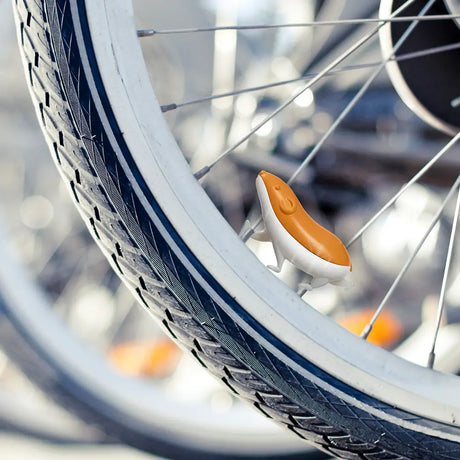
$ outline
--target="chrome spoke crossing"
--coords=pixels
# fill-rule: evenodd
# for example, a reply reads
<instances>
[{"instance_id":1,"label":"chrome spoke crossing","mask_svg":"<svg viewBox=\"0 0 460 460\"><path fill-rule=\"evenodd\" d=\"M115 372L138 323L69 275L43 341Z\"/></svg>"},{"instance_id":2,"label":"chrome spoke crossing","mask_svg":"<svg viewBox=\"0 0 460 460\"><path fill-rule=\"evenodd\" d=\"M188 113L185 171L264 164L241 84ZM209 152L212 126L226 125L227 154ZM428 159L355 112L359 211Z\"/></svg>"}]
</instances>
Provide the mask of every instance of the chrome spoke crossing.
<instances>
[{"instance_id":1,"label":"chrome spoke crossing","mask_svg":"<svg viewBox=\"0 0 460 460\"><path fill-rule=\"evenodd\" d=\"M322 137L299 166L290 178L287 184L292 184L296 179L303 169L307 167L317 154L326 141L336 129L343 120L356 105L386 65L398 50L402 46L418 23L415 19L409 26L394 46L389 55L385 57L379 65L362 86L352 99L342 111ZM429 0L419 14L421 18L431 7L436 0Z\"/></svg>"},{"instance_id":2,"label":"chrome spoke crossing","mask_svg":"<svg viewBox=\"0 0 460 460\"><path fill-rule=\"evenodd\" d=\"M391 53L383 59L379 65L366 81L330 127L316 144L289 179L287 183L291 185L302 171L314 158L320 150L323 145L347 115L363 96L372 83L383 69L388 61L395 56L394 54L404 43L418 23L417 21L413 21L406 30L394 46ZM256 227L262 222L260 217L255 223L248 228L240 235L243 241L247 241L255 231ZM435 0L429 0L419 14L422 17L425 13L431 7Z\"/></svg>"},{"instance_id":3,"label":"chrome spoke crossing","mask_svg":"<svg viewBox=\"0 0 460 460\"><path fill-rule=\"evenodd\" d=\"M438 222L448 203L451 198L460 185L460 176L458 176L455 182L449 191L433 219L432 220L426 231L400 271L383 299L377 308L372 318L362 331L361 337L366 340L372 330L374 325L391 296L416 257L424 243L435 227Z\"/></svg>"},{"instance_id":4,"label":"chrome spoke crossing","mask_svg":"<svg viewBox=\"0 0 460 460\"><path fill-rule=\"evenodd\" d=\"M346 246L348 248L361 237L366 230L391 206L395 203L395 202L407 189L421 178L431 167L457 143L460 138L460 131L428 162L425 166L406 183L380 210L350 239Z\"/></svg>"},{"instance_id":5,"label":"chrome spoke crossing","mask_svg":"<svg viewBox=\"0 0 460 460\"><path fill-rule=\"evenodd\" d=\"M293 101L310 88L331 70L335 68L364 44L377 34L380 29L385 23L380 23L375 27L362 37L353 45L335 59L305 85L297 91L287 100L275 110L262 120L242 138L232 145L219 155L210 163L202 168L194 174L197 180L202 178L221 160L236 149L245 142L263 126L265 125L277 115L289 106ZM392 14L392 17L397 15L416 0L408 0ZM430 6L435 0L430 0L427 5L420 14L423 15L429 5Z\"/></svg>"}]
</instances>

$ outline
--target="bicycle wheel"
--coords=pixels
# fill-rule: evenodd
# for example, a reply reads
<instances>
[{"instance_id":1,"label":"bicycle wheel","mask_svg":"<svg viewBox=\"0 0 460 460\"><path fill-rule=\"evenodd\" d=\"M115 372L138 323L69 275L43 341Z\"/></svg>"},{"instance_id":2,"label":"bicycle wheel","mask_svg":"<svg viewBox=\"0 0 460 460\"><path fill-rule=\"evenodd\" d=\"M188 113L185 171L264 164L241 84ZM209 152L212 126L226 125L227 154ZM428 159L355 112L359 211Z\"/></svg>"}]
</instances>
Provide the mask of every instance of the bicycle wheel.
<instances>
[{"instance_id":1,"label":"bicycle wheel","mask_svg":"<svg viewBox=\"0 0 460 460\"><path fill-rule=\"evenodd\" d=\"M4 218L0 243L5 271L1 272L0 347L9 354L0 365L0 383L9 384L15 364L22 367L31 382L43 390L45 394L85 421L67 426L68 413L43 408L48 417L40 416L42 432L35 428L35 416L22 431L62 442L114 442L117 432L132 445L166 457L183 458L246 458L259 457L294 458L307 455L318 459L318 453L235 399L168 340L154 323L146 320L146 313L136 309L135 301L117 278L88 234L54 171L39 129L30 110L25 81L18 79L19 61L16 48L11 44L8 77L2 82L1 113L8 113L9 127L3 126L0 204ZM157 366L154 362L145 370L119 367L137 361L121 356L131 346L144 352L157 344L172 360L172 368ZM11 426L15 426L29 415L26 398L16 381L17 399L21 399L21 417L12 420ZM16 145L13 152L9 143L21 137L23 130L27 130L27 141ZM2 421L14 412L5 404L2 408ZM58 357L64 348L70 355L63 361ZM91 362L91 381L85 379ZM33 327L43 331L46 323L46 334L39 335ZM28 128L15 122L24 120ZM87 312L92 317L90 325L87 321ZM63 437L69 430L72 436ZM52 433L54 426L61 428Z\"/></svg>"},{"instance_id":2,"label":"bicycle wheel","mask_svg":"<svg viewBox=\"0 0 460 460\"><path fill-rule=\"evenodd\" d=\"M47 1L27 5L17 0L19 40L23 46L27 73L41 119L55 159L87 224L115 268L147 309L156 315L174 338L180 341L206 367L237 393L250 401L258 409L329 452L351 458L455 458L458 450L458 378L409 363L352 335L305 304L299 296L265 269L223 220L191 173L189 167L163 119L143 65L130 7L123 2L75 2Z\"/></svg>"}]
</instances>

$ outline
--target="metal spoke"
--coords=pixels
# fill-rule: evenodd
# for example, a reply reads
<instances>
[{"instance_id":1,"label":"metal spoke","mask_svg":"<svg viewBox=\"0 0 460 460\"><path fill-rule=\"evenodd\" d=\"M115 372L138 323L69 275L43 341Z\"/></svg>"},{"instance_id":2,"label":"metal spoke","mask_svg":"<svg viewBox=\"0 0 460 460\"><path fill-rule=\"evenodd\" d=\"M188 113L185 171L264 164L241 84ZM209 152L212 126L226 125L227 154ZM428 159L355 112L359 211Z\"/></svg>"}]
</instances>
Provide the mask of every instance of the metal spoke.
<instances>
[{"instance_id":1,"label":"metal spoke","mask_svg":"<svg viewBox=\"0 0 460 460\"><path fill-rule=\"evenodd\" d=\"M314 27L323 26L337 26L342 25L365 24L396 22L409 22L415 20L419 20L417 16L393 17L393 15L388 18L374 18L346 19L319 21L296 23L273 24L237 25L210 27L182 28L168 29L142 29L137 31L138 37L146 37L158 35L181 34L211 32L226 30L257 30L270 29ZM432 15L423 17L421 20L428 21L434 21L455 19L460 18L460 14L446 14L444 15Z\"/></svg>"},{"instance_id":2,"label":"metal spoke","mask_svg":"<svg viewBox=\"0 0 460 460\"><path fill-rule=\"evenodd\" d=\"M359 101L367 90L395 53L404 43L418 23L415 19L409 26L404 33L399 39L393 48L391 54L384 58L375 71L374 71L347 105L322 137L292 175L287 183L292 184L301 172L314 158L326 141L352 109ZM436 0L430 0L419 13L421 17L425 14L435 1Z\"/></svg>"},{"instance_id":3,"label":"metal spoke","mask_svg":"<svg viewBox=\"0 0 460 460\"><path fill-rule=\"evenodd\" d=\"M204 177L212 168L216 164L222 159L235 150L253 135L257 131L287 107L298 97L311 87L332 69L333 69L370 39L376 35L384 23L381 23L374 28L360 39L356 43L335 59L328 65L315 77L300 89L291 97L274 111L266 117L236 143L232 145L223 152L213 161L195 173L195 178L198 180ZM416 0L408 0L399 8L392 15L394 17ZM431 5L435 0L430 0L429 5Z\"/></svg>"},{"instance_id":4,"label":"metal spoke","mask_svg":"<svg viewBox=\"0 0 460 460\"><path fill-rule=\"evenodd\" d=\"M416 182L439 160L451 147L455 145L460 138L460 132L458 132L424 167L409 181L375 214L349 241L346 246L349 247L360 238L363 234L391 205L412 185Z\"/></svg>"},{"instance_id":5,"label":"metal spoke","mask_svg":"<svg viewBox=\"0 0 460 460\"><path fill-rule=\"evenodd\" d=\"M458 192L456 204L449 243L443 277L437 310L437 316L435 326L435 330L431 348L428 359L427 367L433 368L435 357L435 348L445 305L445 296L447 283L453 251L456 232L459 214L460 204L460 188L457 184Z\"/></svg>"},{"instance_id":6,"label":"metal spoke","mask_svg":"<svg viewBox=\"0 0 460 460\"><path fill-rule=\"evenodd\" d=\"M458 176L455 182L449 191L436 214L433 218L429 226L424 234L418 244L408 258L381 302L377 308L372 318L363 330L360 336L364 339L367 339L375 323L392 294L416 257L419 251L439 220L449 201L454 193L460 185L460 176Z\"/></svg>"},{"instance_id":7,"label":"metal spoke","mask_svg":"<svg viewBox=\"0 0 460 460\"><path fill-rule=\"evenodd\" d=\"M214 94L200 98L179 103L171 103L161 106L162 113L186 106L221 98L227 97L274 88L275 87L282 86L311 79L317 76L318 72L309 73L296 78L271 83L227 92L218 94ZM342 72L361 69L375 66L380 63L366 63L368 64L351 65L332 70L323 75L326 77L337 74Z\"/></svg>"},{"instance_id":8,"label":"metal spoke","mask_svg":"<svg viewBox=\"0 0 460 460\"><path fill-rule=\"evenodd\" d=\"M317 76L319 72L314 72L303 75L297 78L275 82L271 83L218 94L214 94L196 99L185 101L178 103L170 103L161 106L162 112L166 112L187 106L222 98L263 90L311 79ZM396 57L391 57L388 62L394 61L399 62L448 51L460 48L460 43L456 43L442 46L434 47L424 50L402 54ZM345 66L340 68L334 69L324 75L325 77L339 74L346 71L360 70L365 68L376 67L382 63L378 62L370 62L361 64ZM454 107L457 102L457 98L452 103Z\"/></svg>"}]
</instances>

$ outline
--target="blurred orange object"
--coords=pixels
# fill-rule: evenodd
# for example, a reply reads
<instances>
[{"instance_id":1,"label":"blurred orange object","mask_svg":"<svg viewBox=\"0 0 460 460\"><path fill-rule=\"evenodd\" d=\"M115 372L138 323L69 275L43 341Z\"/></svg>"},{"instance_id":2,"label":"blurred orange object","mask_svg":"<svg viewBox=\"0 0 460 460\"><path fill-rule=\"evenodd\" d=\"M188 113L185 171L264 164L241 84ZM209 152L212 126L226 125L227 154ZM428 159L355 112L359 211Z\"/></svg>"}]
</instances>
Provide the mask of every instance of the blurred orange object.
<instances>
[{"instance_id":1,"label":"blurred orange object","mask_svg":"<svg viewBox=\"0 0 460 460\"><path fill-rule=\"evenodd\" d=\"M402 338L403 332L403 326L396 316L389 311L383 311L379 316L375 323L371 332L368 337L368 341L383 348L387 348L395 344ZM350 313L347 315L338 319L337 323L356 335L360 335L365 327L371 320L375 310L371 309L368 309Z\"/></svg>"},{"instance_id":2,"label":"blurred orange object","mask_svg":"<svg viewBox=\"0 0 460 460\"><path fill-rule=\"evenodd\" d=\"M108 353L109 360L121 373L133 376L142 377L152 377L157 378L166 377L174 372L182 352L175 343L165 337L159 340L131 342L122 343L111 348Z\"/></svg>"}]
</instances>

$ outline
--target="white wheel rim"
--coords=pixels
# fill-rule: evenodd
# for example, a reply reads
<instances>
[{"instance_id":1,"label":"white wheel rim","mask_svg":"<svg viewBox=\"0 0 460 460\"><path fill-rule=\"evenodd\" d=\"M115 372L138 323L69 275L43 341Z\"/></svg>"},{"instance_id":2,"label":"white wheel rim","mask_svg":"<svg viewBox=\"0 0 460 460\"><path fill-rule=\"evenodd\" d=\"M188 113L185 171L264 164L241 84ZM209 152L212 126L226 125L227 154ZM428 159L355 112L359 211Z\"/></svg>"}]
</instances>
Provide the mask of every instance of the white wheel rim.
<instances>
[{"instance_id":1,"label":"white wheel rim","mask_svg":"<svg viewBox=\"0 0 460 460\"><path fill-rule=\"evenodd\" d=\"M99 69L120 128L131 151L138 169L170 221L176 223L176 230L206 268L237 302L242 299L248 313L293 350L340 380L369 395L414 414L449 424L460 425L459 383L456 377L420 367L359 339L306 305L286 286L268 272L244 246L220 215L190 173L189 167L167 128L150 84L134 28L131 7L119 0L86 3L94 48L100 65ZM360 403L335 389L329 390L356 405ZM366 406L367 410L387 419L392 417ZM258 337L275 354L280 354L260 336ZM402 422L405 427L421 430L410 422ZM140 189L136 187L137 192L149 209L148 204ZM240 320L228 307L222 306L236 320ZM292 367L302 374L303 369L291 362ZM430 433L430 428L423 428L423 432Z\"/></svg>"}]
</instances>

